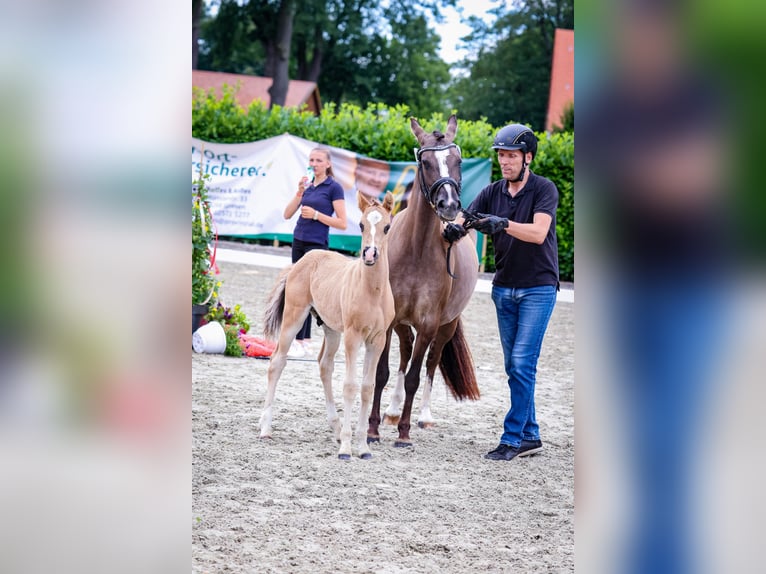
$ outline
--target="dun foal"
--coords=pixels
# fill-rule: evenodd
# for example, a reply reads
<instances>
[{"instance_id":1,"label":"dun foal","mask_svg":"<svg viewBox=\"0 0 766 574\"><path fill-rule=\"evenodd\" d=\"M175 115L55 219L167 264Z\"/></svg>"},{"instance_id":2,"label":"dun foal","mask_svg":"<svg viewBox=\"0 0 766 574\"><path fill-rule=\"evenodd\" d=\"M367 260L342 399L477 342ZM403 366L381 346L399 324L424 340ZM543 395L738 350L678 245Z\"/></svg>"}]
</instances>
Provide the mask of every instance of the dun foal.
<instances>
[{"instance_id":1,"label":"dun foal","mask_svg":"<svg viewBox=\"0 0 766 574\"><path fill-rule=\"evenodd\" d=\"M362 235L362 246L359 259L354 260L335 252L319 250L310 251L297 262L283 271L269 296L264 321L266 338L279 340L271 359L268 371L268 387L260 423L260 438L272 437L272 407L277 382L286 364L286 355L291 343L311 310L326 333L319 355L320 376L324 388L328 421L340 445L338 457L347 461L351 456L351 412L357 389L356 378L357 353L361 345L365 347L361 391L361 402L357 427L357 441L360 457L366 459L372 456L366 440L366 428L375 381L376 366L386 342L386 332L394 316L394 300L389 281L389 266L387 252L387 236L390 225L393 196L388 192L382 204L359 193L357 198L362 217L360 224ZM332 377L335 357L343 335L346 369L343 390L344 417L341 427L333 398Z\"/></svg>"}]
</instances>

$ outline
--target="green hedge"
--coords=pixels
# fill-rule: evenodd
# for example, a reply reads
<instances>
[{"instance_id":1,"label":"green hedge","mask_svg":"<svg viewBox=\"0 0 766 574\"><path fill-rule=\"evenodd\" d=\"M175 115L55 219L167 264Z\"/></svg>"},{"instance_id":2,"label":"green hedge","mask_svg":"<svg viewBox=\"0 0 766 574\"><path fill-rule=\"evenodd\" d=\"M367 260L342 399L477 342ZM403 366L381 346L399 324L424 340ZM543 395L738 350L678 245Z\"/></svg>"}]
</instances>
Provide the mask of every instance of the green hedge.
<instances>
[{"instance_id":1,"label":"green hedge","mask_svg":"<svg viewBox=\"0 0 766 574\"><path fill-rule=\"evenodd\" d=\"M262 101L255 101L245 110L234 99L235 88L225 86L219 99L213 90L193 89L192 122L192 136L201 140L220 143L240 143L256 141L287 133L315 142L388 161L412 161L416 141L410 130L409 109L403 105L392 107L381 104L370 104L365 108L344 103L339 108L332 104L325 105L320 115L315 117L310 111L279 107L269 110ZM553 180L560 193L557 226L561 280L573 281L574 225L573 201L574 163L574 137L571 131L549 135L539 132L538 152L533 165L534 172ZM459 121L456 143L460 145L464 158L493 158L492 180L500 179L499 167L491 145L497 128L484 121ZM426 130L445 129L448 113L417 119Z\"/></svg>"}]
</instances>

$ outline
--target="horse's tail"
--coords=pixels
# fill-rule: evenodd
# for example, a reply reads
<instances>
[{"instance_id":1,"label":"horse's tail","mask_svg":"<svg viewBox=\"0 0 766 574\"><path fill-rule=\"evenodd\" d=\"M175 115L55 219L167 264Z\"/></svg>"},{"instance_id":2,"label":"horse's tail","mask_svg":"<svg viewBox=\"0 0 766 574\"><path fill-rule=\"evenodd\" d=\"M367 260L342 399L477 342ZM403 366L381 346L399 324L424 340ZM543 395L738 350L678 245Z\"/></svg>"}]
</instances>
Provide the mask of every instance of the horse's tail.
<instances>
[{"instance_id":1,"label":"horse's tail","mask_svg":"<svg viewBox=\"0 0 766 574\"><path fill-rule=\"evenodd\" d=\"M453 336L445 345L442 352L439 364L440 371L446 384L454 398L460 400L468 399L473 400L479 399L480 393L476 378L473 360L462 327L462 321L459 317L457 327Z\"/></svg>"},{"instance_id":2,"label":"horse's tail","mask_svg":"<svg viewBox=\"0 0 766 574\"><path fill-rule=\"evenodd\" d=\"M266 308L264 315L264 335L267 340L277 340L281 330L283 315L285 304L285 292L287 277L292 265L281 271L267 299Z\"/></svg>"}]
</instances>

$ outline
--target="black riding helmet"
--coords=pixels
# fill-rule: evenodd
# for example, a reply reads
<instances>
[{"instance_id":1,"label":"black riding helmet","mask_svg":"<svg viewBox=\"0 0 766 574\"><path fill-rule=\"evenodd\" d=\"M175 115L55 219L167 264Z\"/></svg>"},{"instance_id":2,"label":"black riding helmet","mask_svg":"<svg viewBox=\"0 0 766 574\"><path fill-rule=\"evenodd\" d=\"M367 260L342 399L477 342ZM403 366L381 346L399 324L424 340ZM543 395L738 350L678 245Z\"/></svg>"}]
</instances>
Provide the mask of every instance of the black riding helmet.
<instances>
[{"instance_id":1,"label":"black riding helmet","mask_svg":"<svg viewBox=\"0 0 766 574\"><path fill-rule=\"evenodd\" d=\"M536 154L538 141L533 131L525 125L519 124L511 124L500 129L497 133L493 142L492 148L495 150L501 149L508 150L521 150L524 155L522 168L519 177L515 181L520 181L523 179L527 165L526 158L526 153L531 153L533 159Z\"/></svg>"}]
</instances>

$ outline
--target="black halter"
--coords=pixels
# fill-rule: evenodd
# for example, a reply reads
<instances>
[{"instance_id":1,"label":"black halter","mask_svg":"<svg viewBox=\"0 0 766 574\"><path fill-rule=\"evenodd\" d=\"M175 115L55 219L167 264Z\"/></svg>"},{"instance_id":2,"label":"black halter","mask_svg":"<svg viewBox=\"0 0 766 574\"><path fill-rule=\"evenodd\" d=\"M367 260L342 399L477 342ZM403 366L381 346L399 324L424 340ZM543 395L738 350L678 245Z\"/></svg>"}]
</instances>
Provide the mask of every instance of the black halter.
<instances>
[{"instance_id":1,"label":"black halter","mask_svg":"<svg viewBox=\"0 0 766 574\"><path fill-rule=\"evenodd\" d=\"M419 187L421 191L433 210L436 212L436 207L433 198L436 192L443 186L447 184L451 184L459 195L461 191L461 183L450 177L442 177L436 180L430 187L426 185L424 171L422 167L421 155L427 151L439 151L455 147L460 155L461 153L460 147L457 144L452 143L442 146L436 146L419 148L414 149L415 156L418 166ZM447 250L446 257L447 272L450 277L456 278L450 268L450 259L452 243L450 243Z\"/></svg>"},{"instance_id":2,"label":"black halter","mask_svg":"<svg viewBox=\"0 0 766 574\"><path fill-rule=\"evenodd\" d=\"M461 151L457 144L452 143L442 146L437 146L418 148L414 149L415 156L418 166L419 187L425 198L435 211L436 207L433 198L437 191L446 184L452 185L459 195L461 188L461 183L451 177L442 177L433 182L430 187L426 185L424 171L422 165L421 155L427 151L439 151L455 147L460 155Z\"/></svg>"}]
</instances>

